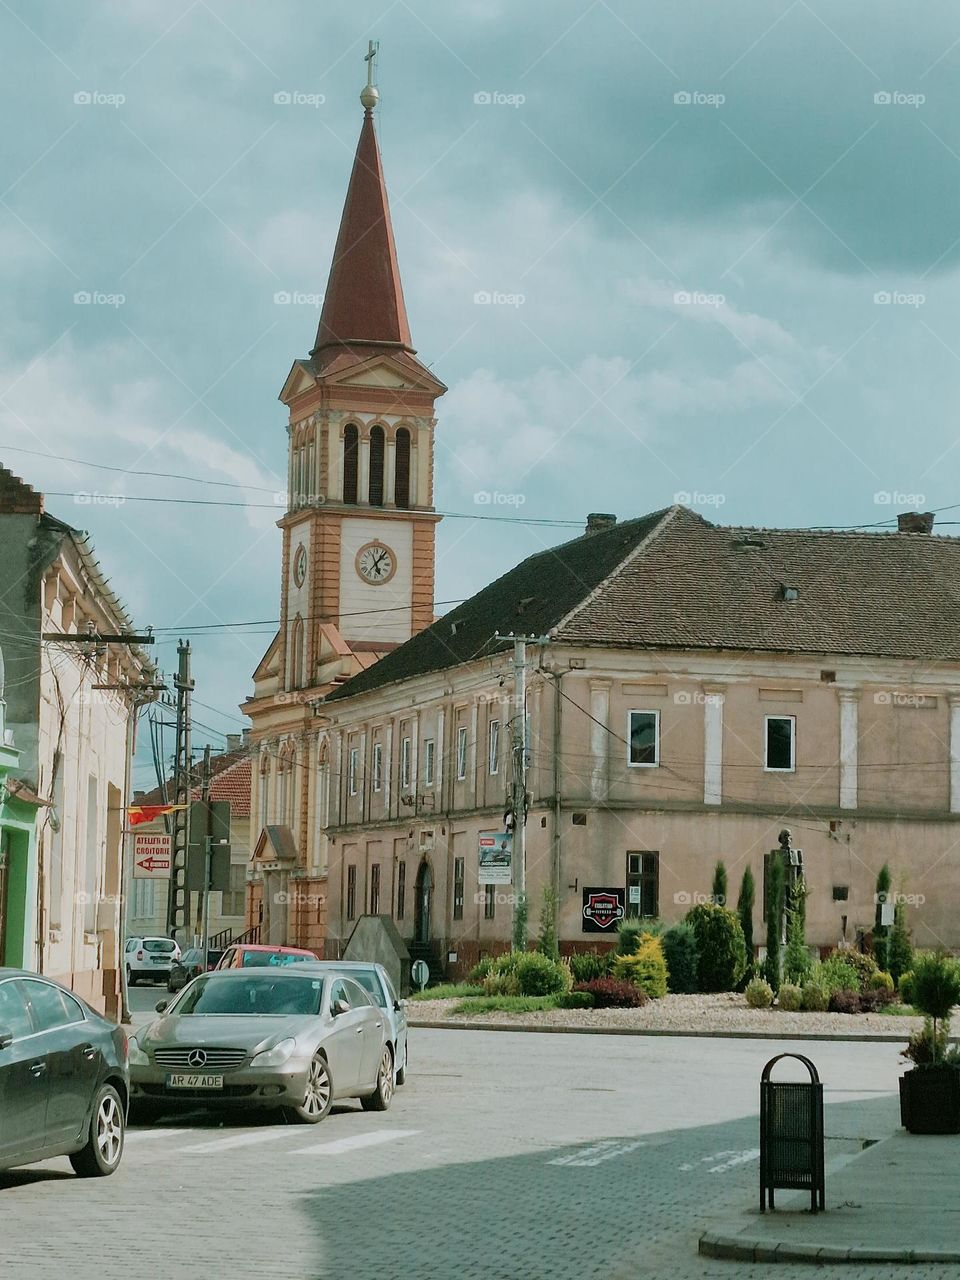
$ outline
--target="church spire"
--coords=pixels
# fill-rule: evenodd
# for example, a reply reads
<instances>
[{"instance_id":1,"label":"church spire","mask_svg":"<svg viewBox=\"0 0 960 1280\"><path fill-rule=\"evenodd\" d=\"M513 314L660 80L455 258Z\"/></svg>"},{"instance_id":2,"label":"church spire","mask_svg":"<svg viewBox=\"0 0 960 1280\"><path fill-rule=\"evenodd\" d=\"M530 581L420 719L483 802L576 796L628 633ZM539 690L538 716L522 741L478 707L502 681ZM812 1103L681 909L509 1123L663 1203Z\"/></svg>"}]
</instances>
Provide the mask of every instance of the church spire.
<instances>
[{"instance_id":1,"label":"church spire","mask_svg":"<svg viewBox=\"0 0 960 1280\"><path fill-rule=\"evenodd\" d=\"M330 272L313 355L332 346L391 346L412 350L379 147L372 116L380 97L373 76L376 47L371 41L367 58L369 79L360 96L365 113Z\"/></svg>"}]
</instances>

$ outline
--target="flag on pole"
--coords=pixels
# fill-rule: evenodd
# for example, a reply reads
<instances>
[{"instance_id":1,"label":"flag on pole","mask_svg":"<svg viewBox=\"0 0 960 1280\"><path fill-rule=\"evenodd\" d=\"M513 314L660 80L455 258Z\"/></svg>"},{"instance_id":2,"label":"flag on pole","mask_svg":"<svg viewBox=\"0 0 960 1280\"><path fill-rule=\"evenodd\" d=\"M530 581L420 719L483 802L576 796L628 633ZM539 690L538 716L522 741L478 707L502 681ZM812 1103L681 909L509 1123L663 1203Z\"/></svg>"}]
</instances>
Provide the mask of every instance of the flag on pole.
<instances>
[{"instance_id":1,"label":"flag on pole","mask_svg":"<svg viewBox=\"0 0 960 1280\"><path fill-rule=\"evenodd\" d=\"M153 820L160 816L179 810L187 808L188 804L161 804L159 805L134 805L127 808L128 819L130 828Z\"/></svg>"}]
</instances>

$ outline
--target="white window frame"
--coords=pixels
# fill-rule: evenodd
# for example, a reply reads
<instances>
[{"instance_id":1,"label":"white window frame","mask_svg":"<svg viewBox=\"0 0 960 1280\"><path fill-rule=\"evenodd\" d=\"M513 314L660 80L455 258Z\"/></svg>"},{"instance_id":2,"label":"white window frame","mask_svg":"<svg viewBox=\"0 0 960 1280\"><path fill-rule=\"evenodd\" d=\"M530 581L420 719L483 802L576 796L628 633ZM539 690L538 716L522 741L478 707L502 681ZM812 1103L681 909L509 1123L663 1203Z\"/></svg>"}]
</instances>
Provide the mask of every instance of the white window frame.
<instances>
[{"instance_id":1,"label":"white window frame","mask_svg":"<svg viewBox=\"0 0 960 1280\"><path fill-rule=\"evenodd\" d=\"M358 794L358 776L359 748L354 746L349 748L348 767L348 791L349 795L354 796Z\"/></svg>"},{"instance_id":2,"label":"white window frame","mask_svg":"<svg viewBox=\"0 0 960 1280\"><path fill-rule=\"evenodd\" d=\"M411 784L410 770L411 766L411 737L407 735L401 738L399 777L400 790L409 789Z\"/></svg>"},{"instance_id":3,"label":"white window frame","mask_svg":"<svg viewBox=\"0 0 960 1280\"><path fill-rule=\"evenodd\" d=\"M796 752L797 732L796 715L772 714L764 716L762 752L764 772L779 773L794 773L796 769ZM768 726L771 720L788 721L791 725L790 748L790 766L785 768L770 766L768 762L769 731Z\"/></svg>"},{"instance_id":4,"label":"white window frame","mask_svg":"<svg viewBox=\"0 0 960 1280\"><path fill-rule=\"evenodd\" d=\"M629 768L656 768L660 766L661 754L661 722L660 711L653 709L634 708L627 711L627 763ZM653 761L636 761L631 760L632 748L632 719L633 715L645 715L654 717L655 727L655 757Z\"/></svg>"},{"instance_id":5,"label":"white window frame","mask_svg":"<svg viewBox=\"0 0 960 1280\"><path fill-rule=\"evenodd\" d=\"M467 730L466 726L460 725L457 730L456 776L456 781L465 781L467 773Z\"/></svg>"},{"instance_id":6,"label":"white window frame","mask_svg":"<svg viewBox=\"0 0 960 1280\"><path fill-rule=\"evenodd\" d=\"M435 741L432 737L424 740L424 760L423 781L425 786L430 787L434 786L435 774Z\"/></svg>"},{"instance_id":7,"label":"white window frame","mask_svg":"<svg viewBox=\"0 0 960 1280\"><path fill-rule=\"evenodd\" d=\"M381 742L378 741L373 744L372 753L372 790L377 793L382 790L383 780L383 747Z\"/></svg>"},{"instance_id":8,"label":"white window frame","mask_svg":"<svg viewBox=\"0 0 960 1280\"><path fill-rule=\"evenodd\" d=\"M492 776L499 774L500 750L500 732L501 724L499 719L491 719L488 724L488 772Z\"/></svg>"}]
</instances>

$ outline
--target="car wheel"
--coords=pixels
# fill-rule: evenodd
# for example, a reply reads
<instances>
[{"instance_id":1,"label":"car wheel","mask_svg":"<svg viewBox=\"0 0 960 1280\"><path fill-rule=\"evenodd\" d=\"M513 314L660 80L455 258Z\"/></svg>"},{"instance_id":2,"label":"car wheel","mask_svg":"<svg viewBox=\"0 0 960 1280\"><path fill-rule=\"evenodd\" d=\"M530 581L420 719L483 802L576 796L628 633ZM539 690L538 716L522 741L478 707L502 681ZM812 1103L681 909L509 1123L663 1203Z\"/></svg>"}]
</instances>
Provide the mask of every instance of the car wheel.
<instances>
[{"instance_id":1,"label":"car wheel","mask_svg":"<svg viewBox=\"0 0 960 1280\"><path fill-rule=\"evenodd\" d=\"M136 1098L130 1101L128 1116L128 1124L149 1125L154 1123L160 1116L162 1110L154 1103L144 1099Z\"/></svg>"},{"instance_id":2,"label":"car wheel","mask_svg":"<svg viewBox=\"0 0 960 1280\"><path fill-rule=\"evenodd\" d=\"M385 1111L389 1108L394 1089L393 1055L390 1046L385 1046L378 1071L377 1086L373 1094L361 1098L361 1103L364 1110L379 1111Z\"/></svg>"},{"instance_id":3,"label":"car wheel","mask_svg":"<svg viewBox=\"0 0 960 1280\"><path fill-rule=\"evenodd\" d=\"M90 1177L106 1176L113 1173L119 1165L124 1145L124 1121L123 1106L119 1095L113 1085L105 1084L97 1093L89 1128L87 1142L83 1148L69 1157L73 1169L79 1176Z\"/></svg>"},{"instance_id":4,"label":"car wheel","mask_svg":"<svg viewBox=\"0 0 960 1280\"><path fill-rule=\"evenodd\" d=\"M323 1120L330 1110L333 1099L333 1078L328 1062L322 1054L318 1053L313 1057L308 1073L306 1090L304 1100L299 1106L285 1108L286 1116L295 1123L315 1124Z\"/></svg>"},{"instance_id":5,"label":"car wheel","mask_svg":"<svg viewBox=\"0 0 960 1280\"><path fill-rule=\"evenodd\" d=\"M138 982L137 978L133 974L129 966L127 966L126 974L128 987L136 986Z\"/></svg>"}]
</instances>

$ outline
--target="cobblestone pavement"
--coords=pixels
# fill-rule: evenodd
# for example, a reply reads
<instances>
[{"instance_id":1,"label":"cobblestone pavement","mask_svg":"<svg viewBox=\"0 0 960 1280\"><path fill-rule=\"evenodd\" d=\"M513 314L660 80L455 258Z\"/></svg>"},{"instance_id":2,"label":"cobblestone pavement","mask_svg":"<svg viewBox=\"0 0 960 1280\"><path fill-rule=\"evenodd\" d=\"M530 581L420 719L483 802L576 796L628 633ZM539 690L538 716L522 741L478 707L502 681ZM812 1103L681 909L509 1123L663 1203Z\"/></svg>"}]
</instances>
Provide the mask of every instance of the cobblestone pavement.
<instances>
[{"instance_id":1,"label":"cobblestone pavement","mask_svg":"<svg viewBox=\"0 0 960 1280\"><path fill-rule=\"evenodd\" d=\"M268 1117L183 1116L130 1132L122 1169L110 1180L77 1180L64 1160L0 1175L0 1263L5 1277L105 1280L169 1276L355 1280L400 1276L416 1280L623 1280L633 1276L700 1280L769 1274L770 1268L698 1258L699 1231L719 1228L757 1195L757 1082L764 1061L787 1045L757 1041L646 1039L419 1030L411 1038L411 1073L388 1114L366 1114L353 1103L338 1108L317 1128L284 1125ZM897 1054L889 1045L806 1044L827 1085L828 1160L852 1155L864 1139L883 1137L896 1125ZM892 1275L895 1269L793 1266L790 1279ZM950 1268L917 1267L911 1277L946 1276Z\"/></svg>"}]
</instances>

